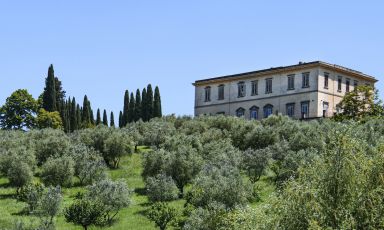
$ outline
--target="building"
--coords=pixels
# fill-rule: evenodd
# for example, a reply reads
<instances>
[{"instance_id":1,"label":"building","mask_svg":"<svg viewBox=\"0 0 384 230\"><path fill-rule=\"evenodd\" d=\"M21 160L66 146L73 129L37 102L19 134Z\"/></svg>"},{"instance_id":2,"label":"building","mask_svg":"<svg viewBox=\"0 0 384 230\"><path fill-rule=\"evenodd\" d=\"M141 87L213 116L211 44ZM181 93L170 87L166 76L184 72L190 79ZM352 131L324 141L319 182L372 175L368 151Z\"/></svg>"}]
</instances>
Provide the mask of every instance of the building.
<instances>
[{"instance_id":1,"label":"building","mask_svg":"<svg viewBox=\"0 0 384 230\"><path fill-rule=\"evenodd\" d=\"M193 85L195 86L195 116L206 114L214 115L219 114L231 115L251 119L261 119L267 117L272 114L280 114L287 115L294 118L302 118L309 119L323 117L329 117L337 112L337 105L345 94L353 89L358 85L368 85L373 86L377 81L375 78L364 73L340 66L320 61L316 61L288 66L267 69L201 80L197 80Z\"/></svg>"}]
</instances>

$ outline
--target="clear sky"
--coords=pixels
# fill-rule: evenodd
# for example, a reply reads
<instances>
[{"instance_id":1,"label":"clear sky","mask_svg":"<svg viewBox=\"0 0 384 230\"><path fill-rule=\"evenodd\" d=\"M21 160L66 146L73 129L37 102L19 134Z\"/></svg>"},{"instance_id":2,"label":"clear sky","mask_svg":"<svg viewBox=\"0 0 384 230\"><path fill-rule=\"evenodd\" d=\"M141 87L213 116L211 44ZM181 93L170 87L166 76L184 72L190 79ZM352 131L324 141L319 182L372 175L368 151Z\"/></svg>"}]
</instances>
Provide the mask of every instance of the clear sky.
<instances>
[{"instance_id":1,"label":"clear sky","mask_svg":"<svg viewBox=\"0 0 384 230\"><path fill-rule=\"evenodd\" d=\"M0 106L4 103L6 98L16 89L25 88L36 98L42 92L48 67L52 63L55 69L55 73L62 81L68 96L74 96L81 103L85 93L91 101L94 112L99 107L117 113L123 107L123 95L126 88L130 91L145 87L149 83L160 86L164 114L192 115L194 104L194 89L191 83L198 79L250 71L259 69L319 60L341 65L375 76L380 81L377 85L383 99L384 85L384 1L332 0L306 1L206 0L182 1L127 1L71 1L21 1L16 0L0 2Z\"/></svg>"}]
</instances>

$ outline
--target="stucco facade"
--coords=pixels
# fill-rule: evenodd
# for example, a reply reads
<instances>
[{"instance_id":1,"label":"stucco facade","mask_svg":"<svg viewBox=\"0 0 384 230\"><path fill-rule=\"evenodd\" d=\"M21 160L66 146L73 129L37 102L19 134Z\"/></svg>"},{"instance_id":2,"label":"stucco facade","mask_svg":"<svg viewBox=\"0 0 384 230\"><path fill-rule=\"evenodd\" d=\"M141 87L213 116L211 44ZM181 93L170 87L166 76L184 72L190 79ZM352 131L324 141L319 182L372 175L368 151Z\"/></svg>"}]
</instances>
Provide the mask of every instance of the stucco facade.
<instances>
[{"instance_id":1,"label":"stucco facade","mask_svg":"<svg viewBox=\"0 0 384 230\"><path fill-rule=\"evenodd\" d=\"M307 119L332 116L336 111L336 106L348 90L350 91L354 89L355 85L369 85L373 86L377 80L373 77L354 70L339 66L319 61L315 62L303 63L290 66L273 68L251 72L207 79L197 81L193 84L195 87L195 116L206 114L214 115L221 114L236 116L242 116L248 119L261 119L273 114L279 114L288 115L294 118L307 118Z\"/></svg>"}]
</instances>

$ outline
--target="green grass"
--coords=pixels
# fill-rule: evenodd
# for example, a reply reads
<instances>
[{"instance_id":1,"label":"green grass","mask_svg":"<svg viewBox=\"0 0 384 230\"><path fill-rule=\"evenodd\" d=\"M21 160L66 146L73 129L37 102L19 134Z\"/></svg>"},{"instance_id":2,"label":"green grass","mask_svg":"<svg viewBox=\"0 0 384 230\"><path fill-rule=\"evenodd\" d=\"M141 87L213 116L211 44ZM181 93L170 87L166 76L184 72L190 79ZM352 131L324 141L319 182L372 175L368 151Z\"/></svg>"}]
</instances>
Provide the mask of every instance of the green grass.
<instances>
[{"instance_id":1,"label":"green grass","mask_svg":"<svg viewBox=\"0 0 384 230\"><path fill-rule=\"evenodd\" d=\"M156 229L154 223L149 220L145 217L145 212L149 206L148 198L144 195L145 186L141 176L142 168L141 156L139 152L130 156L122 157L119 169L112 170L108 170L109 177L114 180L121 179L125 180L129 188L134 191L132 198L133 203L128 207L119 212L117 221L110 227L102 229L118 230L134 229L141 230L147 230ZM0 229L11 229L17 220L21 220L26 223L32 223L36 225L40 222L37 216L22 214L26 204L15 199L15 193L16 189L8 186L8 179L0 177ZM276 189L269 180L269 176L263 176L256 184L259 189L258 191L261 199L259 202L253 203L250 206L255 207L268 201L268 196ZM62 207L66 207L72 203L77 193L85 190L84 187L63 188L64 199ZM82 228L66 222L64 217L61 213L56 219L56 225L57 229L74 230L81 230ZM181 212L186 200L178 200L169 203L174 207ZM146 151L146 148L139 148L140 152ZM101 229L97 227L92 227L88 229Z\"/></svg>"}]
</instances>

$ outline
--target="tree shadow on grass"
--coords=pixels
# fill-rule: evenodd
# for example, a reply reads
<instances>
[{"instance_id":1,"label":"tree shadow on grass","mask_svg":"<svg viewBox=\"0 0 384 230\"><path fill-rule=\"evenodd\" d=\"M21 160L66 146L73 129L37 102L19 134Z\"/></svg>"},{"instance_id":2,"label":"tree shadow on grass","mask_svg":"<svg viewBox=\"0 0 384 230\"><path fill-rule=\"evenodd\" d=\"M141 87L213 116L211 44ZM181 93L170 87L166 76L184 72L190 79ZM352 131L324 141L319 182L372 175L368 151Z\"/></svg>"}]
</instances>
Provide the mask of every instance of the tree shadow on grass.
<instances>
[{"instance_id":1,"label":"tree shadow on grass","mask_svg":"<svg viewBox=\"0 0 384 230\"><path fill-rule=\"evenodd\" d=\"M136 193L143 196L147 195L147 192L145 187L141 187L143 188L135 188L134 191Z\"/></svg>"},{"instance_id":2,"label":"tree shadow on grass","mask_svg":"<svg viewBox=\"0 0 384 230\"><path fill-rule=\"evenodd\" d=\"M17 197L17 195L12 193L8 194L0 194L0 200L7 199L16 199Z\"/></svg>"}]
</instances>

